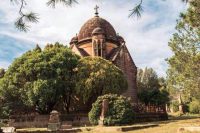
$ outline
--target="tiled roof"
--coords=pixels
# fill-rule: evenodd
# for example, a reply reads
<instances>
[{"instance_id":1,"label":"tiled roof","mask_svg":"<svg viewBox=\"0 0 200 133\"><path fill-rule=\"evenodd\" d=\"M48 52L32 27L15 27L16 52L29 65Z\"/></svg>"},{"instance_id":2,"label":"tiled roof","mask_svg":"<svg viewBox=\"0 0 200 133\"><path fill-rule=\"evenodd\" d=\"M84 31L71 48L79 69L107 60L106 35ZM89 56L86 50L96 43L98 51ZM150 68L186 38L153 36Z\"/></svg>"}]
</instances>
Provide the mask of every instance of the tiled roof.
<instances>
[{"instance_id":1,"label":"tiled roof","mask_svg":"<svg viewBox=\"0 0 200 133\"><path fill-rule=\"evenodd\" d=\"M117 40L117 37L116 32L112 25L107 21L104 19L97 16L96 16L92 18L87 21L82 27L78 35L78 40L80 41L85 39L90 38L92 37L92 33L94 29L98 28L98 27L104 30L106 38L108 39Z\"/></svg>"}]
</instances>

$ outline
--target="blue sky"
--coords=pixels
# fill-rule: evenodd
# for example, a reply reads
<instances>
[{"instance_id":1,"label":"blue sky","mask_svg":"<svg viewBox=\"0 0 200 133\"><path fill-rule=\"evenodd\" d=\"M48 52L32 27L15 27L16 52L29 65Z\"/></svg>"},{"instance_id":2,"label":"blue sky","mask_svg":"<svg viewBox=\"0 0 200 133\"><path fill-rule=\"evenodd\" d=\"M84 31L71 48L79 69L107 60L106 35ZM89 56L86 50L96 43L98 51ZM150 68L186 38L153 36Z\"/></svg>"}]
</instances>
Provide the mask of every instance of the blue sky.
<instances>
[{"instance_id":1,"label":"blue sky","mask_svg":"<svg viewBox=\"0 0 200 133\"><path fill-rule=\"evenodd\" d=\"M133 18L128 18L129 10L133 8L137 1L131 0L83 0L79 0L80 3L71 7L66 7L59 5L55 10L46 6L45 1L37 0L27 0L28 4L26 9L39 13L40 21L38 24L31 24L31 28L29 32L25 33L17 31L14 26L14 22L17 18L19 5L14 5L9 2L9 0L1 1L0 10L0 67L7 69L14 59L20 56L27 51L33 48L38 44L43 47L48 43L53 43L57 41L67 45L72 37L77 33L78 33L82 25L89 19L94 16L94 7L96 4L100 7L99 11L100 17L104 18L110 22L118 33L126 39L126 44L130 52L135 63L139 68L150 67L154 68L160 76L166 76L167 64L164 60L172 55L172 54L168 46L168 42L175 30L174 29L175 25L180 13L186 9L186 5L180 2L182 0L144 0L143 6L144 10L141 19Z\"/></svg>"}]
</instances>

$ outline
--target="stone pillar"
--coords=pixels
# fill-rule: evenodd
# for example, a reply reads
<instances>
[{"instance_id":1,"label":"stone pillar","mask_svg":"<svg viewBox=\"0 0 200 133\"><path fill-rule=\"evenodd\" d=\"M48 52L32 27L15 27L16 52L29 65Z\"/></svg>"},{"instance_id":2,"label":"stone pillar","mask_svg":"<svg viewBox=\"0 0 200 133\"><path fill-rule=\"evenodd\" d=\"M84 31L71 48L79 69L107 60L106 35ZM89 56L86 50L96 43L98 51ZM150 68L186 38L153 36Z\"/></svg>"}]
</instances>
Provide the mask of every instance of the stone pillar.
<instances>
[{"instance_id":1,"label":"stone pillar","mask_svg":"<svg viewBox=\"0 0 200 133\"><path fill-rule=\"evenodd\" d=\"M59 117L59 112L58 112L55 110L54 110L50 113L50 117L48 125L48 130L52 131L56 131L60 129L60 125L61 125Z\"/></svg>"},{"instance_id":2,"label":"stone pillar","mask_svg":"<svg viewBox=\"0 0 200 133\"><path fill-rule=\"evenodd\" d=\"M109 100L108 99L104 99L102 102L102 108L99 122L99 125L103 126L104 124L104 122L105 116L109 106Z\"/></svg>"},{"instance_id":3,"label":"stone pillar","mask_svg":"<svg viewBox=\"0 0 200 133\"><path fill-rule=\"evenodd\" d=\"M179 110L180 114L183 114L184 112L183 108L183 104L181 94L180 92L179 96L179 100L178 98L179 104Z\"/></svg>"}]
</instances>

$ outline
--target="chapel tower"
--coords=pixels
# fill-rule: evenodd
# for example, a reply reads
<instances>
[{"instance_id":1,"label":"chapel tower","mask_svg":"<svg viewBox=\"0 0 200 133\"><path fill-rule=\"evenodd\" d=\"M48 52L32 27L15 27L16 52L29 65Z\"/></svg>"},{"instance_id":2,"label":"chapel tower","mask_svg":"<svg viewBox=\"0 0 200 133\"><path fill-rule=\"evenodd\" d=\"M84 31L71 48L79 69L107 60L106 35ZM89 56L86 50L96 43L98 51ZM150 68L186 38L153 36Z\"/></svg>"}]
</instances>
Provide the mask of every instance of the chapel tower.
<instances>
[{"instance_id":1,"label":"chapel tower","mask_svg":"<svg viewBox=\"0 0 200 133\"><path fill-rule=\"evenodd\" d=\"M87 21L82 27L79 32L79 34L72 38L70 43L70 47L74 52L82 57L87 56L99 56L112 62L122 70L125 75L127 79L128 85L128 90L122 95L129 97L131 97L132 102L135 103L137 102L137 87L136 82L137 68L126 46L126 44L123 38L124 37L119 36L116 32L112 25L107 21L99 16L98 10L98 6L96 6L95 9L95 16Z\"/></svg>"}]
</instances>

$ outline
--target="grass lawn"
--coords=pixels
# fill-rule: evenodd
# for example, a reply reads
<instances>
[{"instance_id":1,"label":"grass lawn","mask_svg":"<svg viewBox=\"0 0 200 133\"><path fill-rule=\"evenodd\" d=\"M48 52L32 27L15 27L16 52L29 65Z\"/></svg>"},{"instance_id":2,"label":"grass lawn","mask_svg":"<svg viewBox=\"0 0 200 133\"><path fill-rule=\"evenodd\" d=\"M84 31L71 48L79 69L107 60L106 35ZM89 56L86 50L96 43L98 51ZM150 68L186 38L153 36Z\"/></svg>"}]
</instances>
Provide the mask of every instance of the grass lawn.
<instances>
[{"instance_id":1,"label":"grass lawn","mask_svg":"<svg viewBox=\"0 0 200 133\"><path fill-rule=\"evenodd\" d=\"M170 117L170 119L166 121L149 122L136 124L131 125L127 126L122 126L104 127L100 126L86 127L80 127L81 131L84 133L121 133L123 127L123 130L126 130L126 133L190 133L188 132L178 132L178 129L181 127L196 126L200 126L200 116L189 116L183 115L185 116L177 117ZM45 131L48 129L46 128L28 128L26 129L19 129L16 131L27 131L31 132L36 131L34 132L41 131ZM197 133L198 132L191 132L193 133Z\"/></svg>"},{"instance_id":2,"label":"grass lawn","mask_svg":"<svg viewBox=\"0 0 200 133\"><path fill-rule=\"evenodd\" d=\"M17 129L17 131L27 131L31 132L36 131L47 131L47 128L25 128L21 129Z\"/></svg>"},{"instance_id":3,"label":"grass lawn","mask_svg":"<svg viewBox=\"0 0 200 133\"><path fill-rule=\"evenodd\" d=\"M194 116L182 116L180 117L173 117L169 119L171 120L165 121L153 122L145 123L135 124L131 126L124 126L127 127L139 127L139 128L134 130L126 131L126 133L177 133L177 132L180 127L195 126L200 126L200 117ZM92 127L84 128L82 129L84 133L119 133L123 131L119 131L121 127L100 127L96 126L98 127ZM188 132L180 132L183 133L190 133ZM196 133L198 132L194 132L192 133Z\"/></svg>"}]
</instances>

